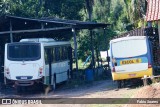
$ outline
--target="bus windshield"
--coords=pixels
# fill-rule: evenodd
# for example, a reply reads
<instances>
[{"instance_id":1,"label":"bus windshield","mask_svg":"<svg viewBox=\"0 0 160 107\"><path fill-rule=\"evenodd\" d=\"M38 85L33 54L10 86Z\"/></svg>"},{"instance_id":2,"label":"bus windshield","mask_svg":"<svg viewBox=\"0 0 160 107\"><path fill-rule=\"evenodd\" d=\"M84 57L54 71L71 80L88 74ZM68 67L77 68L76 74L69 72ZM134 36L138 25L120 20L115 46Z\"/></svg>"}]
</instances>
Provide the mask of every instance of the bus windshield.
<instances>
[{"instance_id":1,"label":"bus windshield","mask_svg":"<svg viewBox=\"0 0 160 107\"><path fill-rule=\"evenodd\" d=\"M133 57L143 55L147 53L147 48L146 39L134 39L130 40L124 40L116 42L112 44L112 49L113 57L118 58Z\"/></svg>"},{"instance_id":2,"label":"bus windshield","mask_svg":"<svg viewBox=\"0 0 160 107\"><path fill-rule=\"evenodd\" d=\"M8 50L7 48L8 53L7 56L8 54L8 59L14 61L32 61L40 59L40 44L33 43L29 44L22 43L20 44L9 44L8 46Z\"/></svg>"}]
</instances>

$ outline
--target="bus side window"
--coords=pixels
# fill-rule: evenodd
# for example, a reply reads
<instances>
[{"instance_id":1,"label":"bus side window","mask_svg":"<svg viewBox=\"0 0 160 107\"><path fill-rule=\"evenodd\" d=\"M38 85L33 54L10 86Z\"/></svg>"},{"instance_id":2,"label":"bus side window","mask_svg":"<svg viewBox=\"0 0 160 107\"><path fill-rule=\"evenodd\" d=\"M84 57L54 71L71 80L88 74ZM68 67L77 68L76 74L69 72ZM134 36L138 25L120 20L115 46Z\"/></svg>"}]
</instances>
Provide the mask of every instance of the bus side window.
<instances>
[{"instance_id":1,"label":"bus side window","mask_svg":"<svg viewBox=\"0 0 160 107\"><path fill-rule=\"evenodd\" d=\"M67 47L67 51L68 55L67 55L69 60L70 59L72 58L73 51L72 53L72 48L71 47Z\"/></svg>"},{"instance_id":2,"label":"bus side window","mask_svg":"<svg viewBox=\"0 0 160 107\"><path fill-rule=\"evenodd\" d=\"M64 45L62 48L61 46L61 60L66 60L67 59L67 55L66 48Z\"/></svg>"},{"instance_id":3,"label":"bus side window","mask_svg":"<svg viewBox=\"0 0 160 107\"><path fill-rule=\"evenodd\" d=\"M60 47L59 52L60 50L60 59L61 61L64 60L63 57L63 47Z\"/></svg>"},{"instance_id":4,"label":"bus side window","mask_svg":"<svg viewBox=\"0 0 160 107\"><path fill-rule=\"evenodd\" d=\"M45 48L45 52L44 55L45 59L45 63L46 65L49 64L48 56L48 52L49 53L47 48Z\"/></svg>"},{"instance_id":5,"label":"bus side window","mask_svg":"<svg viewBox=\"0 0 160 107\"><path fill-rule=\"evenodd\" d=\"M52 63L55 63L56 62L56 58L55 60L56 57L56 55L55 52L56 54L55 48L54 46L52 49Z\"/></svg>"},{"instance_id":6,"label":"bus side window","mask_svg":"<svg viewBox=\"0 0 160 107\"><path fill-rule=\"evenodd\" d=\"M56 61L57 63L60 59L60 53L59 49L61 48L57 47L55 49L56 59L55 57Z\"/></svg>"},{"instance_id":7,"label":"bus side window","mask_svg":"<svg viewBox=\"0 0 160 107\"><path fill-rule=\"evenodd\" d=\"M64 57L64 59L67 60L68 58L68 47L64 47L64 53L63 51Z\"/></svg>"}]
</instances>

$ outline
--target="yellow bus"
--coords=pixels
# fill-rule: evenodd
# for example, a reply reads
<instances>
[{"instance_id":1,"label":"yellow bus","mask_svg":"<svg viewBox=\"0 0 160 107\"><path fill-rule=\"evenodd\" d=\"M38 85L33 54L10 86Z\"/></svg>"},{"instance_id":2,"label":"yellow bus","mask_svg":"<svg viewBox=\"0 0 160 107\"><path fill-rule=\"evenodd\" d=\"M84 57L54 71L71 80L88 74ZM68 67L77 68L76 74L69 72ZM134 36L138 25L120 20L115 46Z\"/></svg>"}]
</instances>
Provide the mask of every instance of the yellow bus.
<instances>
[{"instance_id":1,"label":"yellow bus","mask_svg":"<svg viewBox=\"0 0 160 107\"><path fill-rule=\"evenodd\" d=\"M112 78L114 81L118 81L118 83L123 80L125 80L133 78L139 78L144 77L144 75L148 76L152 76L153 75L152 62L150 43L147 37L145 36L131 36L129 37L125 37L114 39L110 41L110 56L111 62L110 67L111 65Z\"/></svg>"}]
</instances>

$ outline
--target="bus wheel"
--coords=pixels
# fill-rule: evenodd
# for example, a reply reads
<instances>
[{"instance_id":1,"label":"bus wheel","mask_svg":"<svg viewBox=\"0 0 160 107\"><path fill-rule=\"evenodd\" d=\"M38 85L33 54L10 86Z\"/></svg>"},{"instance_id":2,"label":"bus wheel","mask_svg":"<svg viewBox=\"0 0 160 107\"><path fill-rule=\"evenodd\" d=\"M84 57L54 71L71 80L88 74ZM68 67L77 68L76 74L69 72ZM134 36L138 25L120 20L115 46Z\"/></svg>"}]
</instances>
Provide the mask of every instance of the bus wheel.
<instances>
[{"instance_id":1,"label":"bus wheel","mask_svg":"<svg viewBox=\"0 0 160 107\"><path fill-rule=\"evenodd\" d=\"M53 81L52 90L55 91L56 87L56 74L54 74Z\"/></svg>"},{"instance_id":2,"label":"bus wheel","mask_svg":"<svg viewBox=\"0 0 160 107\"><path fill-rule=\"evenodd\" d=\"M21 86L17 86L17 93L21 93L22 91L22 87Z\"/></svg>"},{"instance_id":3,"label":"bus wheel","mask_svg":"<svg viewBox=\"0 0 160 107\"><path fill-rule=\"evenodd\" d=\"M118 87L118 88L122 88L122 81L120 80L117 81Z\"/></svg>"},{"instance_id":4,"label":"bus wheel","mask_svg":"<svg viewBox=\"0 0 160 107\"><path fill-rule=\"evenodd\" d=\"M55 91L56 87L56 83L55 78L53 81L52 90Z\"/></svg>"},{"instance_id":5,"label":"bus wheel","mask_svg":"<svg viewBox=\"0 0 160 107\"><path fill-rule=\"evenodd\" d=\"M123 80L121 82L121 88L125 88L126 84L126 82L127 81Z\"/></svg>"}]
</instances>

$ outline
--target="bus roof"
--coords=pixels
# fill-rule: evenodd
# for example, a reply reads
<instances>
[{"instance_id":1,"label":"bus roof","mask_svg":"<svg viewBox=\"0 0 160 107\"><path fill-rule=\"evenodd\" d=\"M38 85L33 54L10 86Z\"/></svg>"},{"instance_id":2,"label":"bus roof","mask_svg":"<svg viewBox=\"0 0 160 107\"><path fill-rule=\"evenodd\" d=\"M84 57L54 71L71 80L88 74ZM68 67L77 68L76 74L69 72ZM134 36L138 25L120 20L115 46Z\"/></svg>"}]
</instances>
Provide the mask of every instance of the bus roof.
<instances>
[{"instance_id":1,"label":"bus roof","mask_svg":"<svg viewBox=\"0 0 160 107\"><path fill-rule=\"evenodd\" d=\"M68 41L55 41L54 39L50 38L31 38L27 39L23 39L19 41L21 42L6 43L9 44L22 44L26 43L24 44L35 43L41 43L45 46L49 46L62 45L70 45L70 42Z\"/></svg>"},{"instance_id":2,"label":"bus roof","mask_svg":"<svg viewBox=\"0 0 160 107\"><path fill-rule=\"evenodd\" d=\"M41 43L45 46L50 46L63 45L70 45L70 42L68 41L57 41L55 42L49 42L47 43L48 42Z\"/></svg>"},{"instance_id":3,"label":"bus roof","mask_svg":"<svg viewBox=\"0 0 160 107\"><path fill-rule=\"evenodd\" d=\"M112 43L126 40L141 39L146 39L146 36L126 36L128 37L124 37L111 40L110 43Z\"/></svg>"},{"instance_id":4,"label":"bus roof","mask_svg":"<svg viewBox=\"0 0 160 107\"><path fill-rule=\"evenodd\" d=\"M55 42L55 40L51 38L30 38L26 39L21 39L20 42Z\"/></svg>"}]
</instances>

